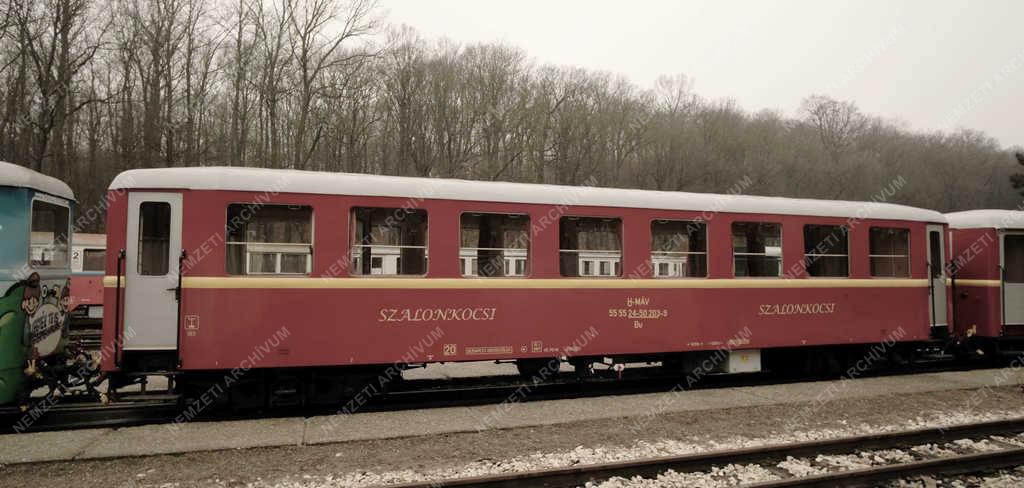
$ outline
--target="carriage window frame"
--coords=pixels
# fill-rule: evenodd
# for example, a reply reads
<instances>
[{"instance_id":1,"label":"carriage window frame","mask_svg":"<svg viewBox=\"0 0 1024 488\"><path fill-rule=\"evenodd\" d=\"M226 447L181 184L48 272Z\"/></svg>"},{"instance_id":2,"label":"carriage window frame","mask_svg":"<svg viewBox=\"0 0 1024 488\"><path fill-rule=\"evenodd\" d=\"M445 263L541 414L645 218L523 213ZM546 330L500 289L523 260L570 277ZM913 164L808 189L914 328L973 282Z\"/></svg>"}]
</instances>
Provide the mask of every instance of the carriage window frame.
<instances>
[{"instance_id":1,"label":"carriage window frame","mask_svg":"<svg viewBox=\"0 0 1024 488\"><path fill-rule=\"evenodd\" d=\"M871 226L868 232L868 261L869 273L872 279L904 279L911 278L913 274L911 267L912 267L912 233L910 229L906 227L886 226ZM881 254L872 252L871 234L876 230L904 231L906 235L906 254ZM873 263L874 258L898 258L900 257L904 258L906 265L906 274L902 275L876 275Z\"/></svg>"},{"instance_id":2,"label":"carriage window frame","mask_svg":"<svg viewBox=\"0 0 1024 488\"><path fill-rule=\"evenodd\" d=\"M533 254L532 243L533 239L531 223L532 219L530 213L464 210L459 215L459 225L457 230L459 255L459 276L463 278L476 279L491 279L498 278L527 279L532 277L533 269ZM502 256L503 266L503 276L480 276L466 273L467 268L471 270L479 266L479 253L468 257L463 257L461 252L465 249L476 249L478 252L481 248L462 246L463 218L467 215L490 215L507 217L512 216L525 219L526 253L524 265L524 274L508 276L509 262L504 255ZM518 269L518 259L513 258L511 265L513 270ZM496 250L521 250L518 248L490 248Z\"/></svg>"},{"instance_id":3,"label":"carriage window frame","mask_svg":"<svg viewBox=\"0 0 1024 488\"><path fill-rule=\"evenodd\" d=\"M840 224L824 224L810 223L803 226L804 251L803 260L803 266L808 278L814 279L827 278L850 278L850 227ZM845 254L841 254L832 252L827 253L819 252L808 252L808 230L812 227L828 227L836 229L830 232L840 230L845 240ZM823 258L845 258L845 264L846 274L834 275L812 274L811 269L810 257ZM816 251L819 244L811 248L810 251ZM833 252L834 248L828 250Z\"/></svg>"},{"instance_id":4,"label":"carriage window frame","mask_svg":"<svg viewBox=\"0 0 1024 488\"><path fill-rule=\"evenodd\" d=\"M784 226L782 222L766 221L741 221L737 220L730 223L730 246L732 254L732 275L734 279L780 279L785 277L784 235ZM735 226L739 224L742 225L748 225L755 224L759 226L770 225L778 227L779 252L777 258L778 260L778 275L759 275L755 276L745 275L741 276L737 274L737 256L752 256L777 257L775 256L767 253L767 245L765 252L761 253L742 252L738 254L734 240L735 236Z\"/></svg>"},{"instance_id":5,"label":"carriage window frame","mask_svg":"<svg viewBox=\"0 0 1024 488\"><path fill-rule=\"evenodd\" d=\"M651 240L649 252L649 261L651 268L651 276L655 279L708 279L710 275L709 271L710 255L711 248L709 238L709 221L700 219L691 219L653 218L650 222ZM704 251L691 252L693 251L678 252L658 251L653 249L654 243L654 226L658 223L668 223L671 222L688 224L701 224L703 232ZM659 276L657 268L654 262L655 253L678 254L687 255L704 255L704 271L703 275L681 276ZM666 265L672 263L657 263Z\"/></svg>"},{"instance_id":6,"label":"carriage window frame","mask_svg":"<svg viewBox=\"0 0 1024 488\"><path fill-rule=\"evenodd\" d=\"M624 219L619 216L569 215L562 215L558 221L558 250L559 274L560 278L577 279L623 279L623 262L625 255L625 241L626 229ZM584 220L595 220L614 221L618 223L618 250L566 249L562 247L563 223L568 219ZM603 253L607 253L608 255L589 261L592 274L583 274L582 270L587 266L585 262L583 267L579 265L579 253L588 251ZM577 265L576 274L565 274L562 264L565 253L575 253ZM600 275L601 262L606 262L611 256L612 251L617 253L617 261L610 265L610 275Z\"/></svg>"},{"instance_id":7,"label":"carriage window frame","mask_svg":"<svg viewBox=\"0 0 1024 488\"><path fill-rule=\"evenodd\" d=\"M106 253L106 248L91 247L87 248L82 248L82 256L81 254L82 268L82 272L100 272L105 271ZM91 253L94 255L97 253L99 254L99 268L95 269L87 269L86 264L89 260L85 257Z\"/></svg>"},{"instance_id":8,"label":"carriage window frame","mask_svg":"<svg viewBox=\"0 0 1024 488\"><path fill-rule=\"evenodd\" d=\"M311 277L315 268L316 211L312 204L306 203L288 203L278 202L268 203L235 201L225 204L225 227L224 242L225 250L225 271L228 276L238 277ZM270 243L242 241L230 241L227 229L231 224L231 207L236 205L261 209L268 207L290 207L309 208L309 243ZM289 254L300 254L299 252L289 251L284 248L297 248L304 245L308 250L306 271L302 273L292 273L280 272L282 255ZM268 249L265 251L257 251L262 254L269 253L276 254L275 264L276 272L250 272L250 261L247 250L250 244L258 248ZM230 268L229 247L239 245L244 245L242 267L243 273L235 273Z\"/></svg>"},{"instance_id":9,"label":"carriage window frame","mask_svg":"<svg viewBox=\"0 0 1024 488\"><path fill-rule=\"evenodd\" d=\"M32 198L28 218L28 234L27 257L26 263L33 268L44 269L66 269L70 270L72 266L71 254L72 250L71 242L72 230L72 224L71 205L69 201L43 194L36 193ZM33 218L35 211L37 201L64 209L66 214L67 226L65 229L64 254L64 263L55 265L44 265L34 264L32 249Z\"/></svg>"},{"instance_id":10,"label":"carriage window frame","mask_svg":"<svg viewBox=\"0 0 1024 488\"><path fill-rule=\"evenodd\" d=\"M416 207L395 207L370 204L372 205L353 205L348 208L348 258L349 262L348 275L355 278L376 279L399 278L397 279L423 278L429 275L431 261L429 257L430 241L430 213L426 208ZM402 248L422 248L424 264L422 274L372 274L372 260L375 256L371 256L371 273L362 273L362 256L355 257L355 251L365 246L357 242L358 228L358 220L357 211L367 209L397 211L401 210L408 213L421 212L423 216L423 229L424 233L422 246L387 246ZM401 258L401 253L397 259L400 270Z\"/></svg>"}]
</instances>

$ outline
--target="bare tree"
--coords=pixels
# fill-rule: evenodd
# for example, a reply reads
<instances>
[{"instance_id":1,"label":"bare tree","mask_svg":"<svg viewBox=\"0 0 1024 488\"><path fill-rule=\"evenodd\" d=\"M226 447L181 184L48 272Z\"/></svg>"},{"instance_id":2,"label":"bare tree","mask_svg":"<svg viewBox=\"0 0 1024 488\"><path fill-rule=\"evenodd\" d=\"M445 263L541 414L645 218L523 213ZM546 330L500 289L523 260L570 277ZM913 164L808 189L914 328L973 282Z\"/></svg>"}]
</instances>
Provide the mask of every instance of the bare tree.
<instances>
[{"instance_id":1,"label":"bare tree","mask_svg":"<svg viewBox=\"0 0 1024 488\"><path fill-rule=\"evenodd\" d=\"M807 120L817 131L818 137L830 160L835 178L829 179L830 195L824 195L833 198L840 198L847 190L848 176L856 171L852 165L843 165L843 158L856 142L868 125L868 121L853 103L840 101L822 95L813 95L803 101L801 109Z\"/></svg>"},{"instance_id":2,"label":"bare tree","mask_svg":"<svg viewBox=\"0 0 1024 488\"><path fill-rule=\"evenodd\" d=\"M819 95L814 95L804 100L800 110L806 115L807 119L817 130L822 144L831 157L833 162L838 163L843 155L855 142L867 125L867 120L853 103L840 101Z\"/></svg>"},{"instance_id":3,"label":"bare tree","mask_svg":"<svg viewBox=\"0 0 1024 488\"><path fill-rule=\"evenodd\" d=\"M184 162L196 161L200 153L206 153L205 141L202 136L205 120L206 105L216 69L214 62L224 36L220 33L214 35L209 32L210 26L202 19L210 17L205 5L201 0L186 0L182 54L183 102L178 104L184 111L181 137L184 145L180 159Z\"/></svg>"},{"instance_id":4,"label":"bare tree","mask_svg":"<svg viewBox=\"0 0 1024 488\"><path fill-rule=\"evenodd\" d=\"M613 74L535 63L525 51L501 43L463 44L425 39L408 26L383 29L372 0L9 0L0 5L0 156L69 180L85 206L99 202L107 182L122 169L144 166L227 164L572 184L587 183L668 190L727 191L744 181L744 192L804 197L871 199L897 179L907 183L886 200L945 210L978 207L1014 207L1024 186L1024 176L1014 174L1013 153L978 131L917 134L901 124L861 113L854 104L816 95L803 101L797 119L766 111L751 114L732 101L702 98L685 75L661 78L649 90Z\"/></svg>"},{"instance_id":5,"label":"bare tree","mask_svg":"<svg viewBox=\"0 0 1024 488\"><path fill-rule=\"evenodd\" d=\"M260 102L260 143L260 159L263 164L278 167L283 166L283 145L281 108L287 88L287 73L292 59L287 49L288 35L288 25L292 5L289 1L283 0L279 3L274 3L271 10L267 10L263 3L258 1L253 3L253 13L257 28L258 54L259 58L257 91Z\"/></svg>"},{"instance_id":6,"label":"bare tree","mask_svg":"<svg viewBox=\"0 0 1024 488\"><path fill-rule=\"evenodd\" d=\"M289 0L287 11L291 29L290 36L292 55L297 65L299 84L298 88L297 117L293 146L294 150L293 163L295 167L306 167L320 137L319 129L311 142L308 133L311 108L315 97L323 94L324 84L318 83L324 72L339 69L349 69L353 63L359 63L372 56L372 52L357 49L345 50L344 46L375 31L377 27L376 0L351 0L343 5L330 0ZM328 30L335 22L340 22L340 28L328 35Z\"/></svg>"},{"instance_id":7,"label":"bare tree","mask_svg":"<svg viewBox=\"0 0 1024 488\"><path fill-rule=\"evenodd\" d=\"M1024 194L1024 174L1020 173L1014 173L1011 177L1011 183L1014 189ZM1024 166L1024 152L1019 151L1014 154L1016 160L1018 164Z\"/></svg>"},{"instance_id":8,"label":"bare tree","mask_svg":"<svg viewBox=\"0 0 1024 488\"><path fill-rule=\"evenodd\" d=\"M98 100L88 96L81 96L74 79L75 74L92 61L100 45L90 33L87 16L89 5L86 0L52 0L25 3L14 1L10 13L17 32L17 39L23 51L35 88L35 96L30 123L31 145L30 163L36 170L43 170L45 160L52 158L53 167L45 169L65 179L71 178L68 139L72 133L68 128L74 114L87 105Z\"/></svg>"},{"instance_id":9,"label":"bare tree","mask_svg":"<svg viewBox=\"0 0 1024 488\"><path fill-rule=\"evenodd\" d=\"M253 73L254 48L256 41L255 34L257 27L254 20L252 7L249 0L238 0L232 4L231 19L232 24L230 28L233 42L230 46L229 58L231 78L230 85L231 100L230 111L229 154L228 161L233 165L241 165L245 161L249 139L251 100L251 92Z\"/></svg>"},{"instance_id":10,"label":"bare tree","mask_svg":"<svg viewBox=\"0 0 1024 488\"><path fill-rule=\"evenodd\" d=\"M431 169L423 149L427 141L425 134L425 119L426 103L423 97L426 85L426 53L422 41L416 33L406 26L389 32L389 49L385 56L384 97L389 108L385 122L394 133L384 136L390 139L394 152L386 148L382 155L385 171L401 174L428 175ZM388 164L388 159L393 157L394 163Z\"/></svg>"}]
</instances>

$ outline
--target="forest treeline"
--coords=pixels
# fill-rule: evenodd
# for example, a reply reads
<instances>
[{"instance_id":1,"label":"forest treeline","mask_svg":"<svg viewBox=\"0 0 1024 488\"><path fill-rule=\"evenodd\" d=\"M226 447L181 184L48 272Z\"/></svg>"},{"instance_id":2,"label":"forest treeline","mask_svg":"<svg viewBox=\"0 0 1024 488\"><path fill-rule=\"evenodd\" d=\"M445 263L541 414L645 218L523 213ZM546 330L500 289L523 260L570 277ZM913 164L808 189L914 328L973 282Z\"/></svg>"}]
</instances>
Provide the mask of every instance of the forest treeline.
<instances>
[{"instance_id":1,"label":"forest treeline","mask_svg":"<svg viewBox=\"0 0 1024 488\"><path fill-rule=\"evenodd\" d=\"M525 51L502 43L461 44L442 39L426 39L409 27L388 25L373 0L5 0L2 13L0 157L69 181L84 206L97 206L114 174L129 168L200 165L231 165L550 183L711 192L724 192L742 180L751 194L866 200L904 180L890 200L944 211L985 207L1016 207L1020 198L1008 182L1016 167L1011 152L982 132L965 129L950 133L909 131L903 124L860 112L855 104L819 95L808 96L790 118L774 111L748 112L731 101L702 98L684 75L666 76L647 88L610 73L536 63ZM101 230L100 221L83 230Z\"/></svg>"}]
</instances>

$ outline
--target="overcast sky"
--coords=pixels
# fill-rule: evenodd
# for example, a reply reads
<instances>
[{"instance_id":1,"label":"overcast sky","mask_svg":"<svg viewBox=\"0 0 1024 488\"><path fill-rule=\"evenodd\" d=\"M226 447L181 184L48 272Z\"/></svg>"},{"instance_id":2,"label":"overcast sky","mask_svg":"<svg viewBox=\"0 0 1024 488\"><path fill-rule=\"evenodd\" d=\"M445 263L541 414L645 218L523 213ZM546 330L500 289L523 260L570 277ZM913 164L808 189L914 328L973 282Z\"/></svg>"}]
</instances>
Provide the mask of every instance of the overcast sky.
<instances>
[{"instance_id":1,"label":"overcast sky","mask_svg":"<svg viewBox=\"0 0 1024 488\"><path fill-rule=\"evenodd\" d=\"M696 93L709 98L733 98L746 110L776 109L793 116L805 96L818 93L856 102L864 112L905 122L911 130L951 130L961 127L983 130L1006 146L1024 144L1024 0L934 1L764 1L754 2L609 1L381 0L388 21L411 25L428 38L447 37L460 42L503 41L522 48L537 62L579 66L621 74L646 88L660 75L682 73L694 80Z\"/></svg>"}]
</instances>

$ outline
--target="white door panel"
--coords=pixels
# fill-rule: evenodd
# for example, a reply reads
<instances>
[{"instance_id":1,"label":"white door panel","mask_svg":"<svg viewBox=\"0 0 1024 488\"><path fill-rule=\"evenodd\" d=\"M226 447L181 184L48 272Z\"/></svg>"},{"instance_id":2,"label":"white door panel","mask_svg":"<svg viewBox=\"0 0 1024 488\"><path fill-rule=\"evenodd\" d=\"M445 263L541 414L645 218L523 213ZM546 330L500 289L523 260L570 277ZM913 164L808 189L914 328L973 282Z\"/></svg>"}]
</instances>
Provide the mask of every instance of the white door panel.
<instances>
[{"instance_id":1,"label":"white door panel","mask_svg":"<svg viewBox=\"0 0 1024 488\"><path fill-rule=\"evenodd\" d=\"M178 305L175 292L178 281L178 261L181 250L182 199L180 193L133 192L129 194L125 272L125 350L173 350L177 348L178 330Z\"/></svg>"},{"instance_id":2,"label":"white door panel","mask_svg":"<svg viewBox=\"0 0 1024 488\"><path fill-rule=\"evenodd\" d=\"M947 313L947 275L945 263L945 253L946 245L941 225L928 225L927 230L927 241L929 269L931 284L929 298L929 314L932 326L948 326Z\"/></svg>"},{"instance_id":3,"label":"white door panel","mask_svg":"<svg viewBox=\"0 0 1024 488\"><path fill-rule=\"evenodd\" d=\"M1003 295L1004 324L1017 325L1024 324L1024 281L1024 249L1024 233L1008 232L1001 237L1001 265L1004 274Z\"/></svg>"}]
</instances>

